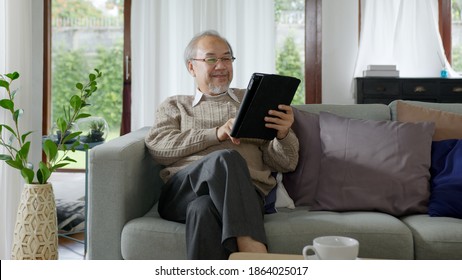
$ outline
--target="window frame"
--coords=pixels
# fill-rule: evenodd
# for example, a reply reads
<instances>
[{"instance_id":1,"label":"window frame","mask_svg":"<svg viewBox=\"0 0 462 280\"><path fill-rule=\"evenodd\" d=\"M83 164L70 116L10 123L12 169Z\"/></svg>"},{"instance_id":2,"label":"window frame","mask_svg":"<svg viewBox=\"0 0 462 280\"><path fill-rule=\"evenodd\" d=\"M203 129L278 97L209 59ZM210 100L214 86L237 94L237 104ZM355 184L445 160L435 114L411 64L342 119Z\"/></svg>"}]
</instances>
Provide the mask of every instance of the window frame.
<instances>
[{"instance_id":1,"label":"window frame","mask_svg":"<svg viewBox=\"0 0 462 280\"><path fill-rule=\"evenodd\" d=\"M450 64L452 65L452 13L451 0L438 0L439 16L439 28L446 57Z\"/></svg>"},{"instance_id":2,"label":"window frame","mask_svg":"<svg viewBox=\"0 0 462 280\"><path fill-rule=\"evenodd\" d=\"M305 0L305 104L318 104L322 103L322 0Z\"/></svg>"}]
</instances>

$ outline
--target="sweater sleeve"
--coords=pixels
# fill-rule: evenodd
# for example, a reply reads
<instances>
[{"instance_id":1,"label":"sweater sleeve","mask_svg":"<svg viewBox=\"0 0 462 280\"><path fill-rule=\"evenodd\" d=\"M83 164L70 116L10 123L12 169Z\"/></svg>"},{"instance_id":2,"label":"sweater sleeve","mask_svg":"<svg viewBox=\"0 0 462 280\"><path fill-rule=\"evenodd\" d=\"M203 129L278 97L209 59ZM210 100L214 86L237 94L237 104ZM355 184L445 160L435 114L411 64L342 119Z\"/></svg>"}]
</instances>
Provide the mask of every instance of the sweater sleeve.
<instances>
[{"instance_id":1,"label":"sweater sleeve","mask_svg":"<svg viewBox=\"0 0 462 280\"><path fill-rule=\"evenodd\" d=\"M187 156L194 154L207 148L213 145L217 145L219 142L216 135L216 128L198 129L190 129L182 130L181 125L181 112L180 108L184 105L179 104L178 99L173 96L162 103L156 113L155 122L145 139L145 143L150 153L156 161L163 165L169 165Z\"/></svg>"},{"instance_id":2,"label":"sweater sleeve","mask_svg":"<svg viewBox=\"0 0 462 280\"><path fill-rule=\"evenodd\" d=\"M268 142L262 147L263 157L264 162L274 171L281 172L287 172L294 171L298 163L299 153L299 142L294 132L291 129L289 133L285 138L280 140L276 138Z\"/></svg>"}]
</instances>

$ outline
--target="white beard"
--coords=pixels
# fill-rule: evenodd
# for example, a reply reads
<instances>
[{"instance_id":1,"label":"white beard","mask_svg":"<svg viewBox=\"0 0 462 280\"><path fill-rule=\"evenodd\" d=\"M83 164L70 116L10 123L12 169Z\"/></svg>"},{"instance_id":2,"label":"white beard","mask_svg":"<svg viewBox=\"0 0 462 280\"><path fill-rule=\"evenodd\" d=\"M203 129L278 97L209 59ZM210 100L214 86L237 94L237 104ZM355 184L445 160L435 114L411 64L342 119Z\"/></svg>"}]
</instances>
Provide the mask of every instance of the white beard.
<instances>
[{"instance_id":1,"label":"white beard","mask_svg":"<svg viewBox=\"0 0 462 280\"><path fill-rule=\"evenodd\" d=\"M227 91L229 87L229 83L228 85L224 85L216 86L212 84L209 84L208 86L211 93L215 94L219 94L223 93Z\"/></svg>"}]
</instances>

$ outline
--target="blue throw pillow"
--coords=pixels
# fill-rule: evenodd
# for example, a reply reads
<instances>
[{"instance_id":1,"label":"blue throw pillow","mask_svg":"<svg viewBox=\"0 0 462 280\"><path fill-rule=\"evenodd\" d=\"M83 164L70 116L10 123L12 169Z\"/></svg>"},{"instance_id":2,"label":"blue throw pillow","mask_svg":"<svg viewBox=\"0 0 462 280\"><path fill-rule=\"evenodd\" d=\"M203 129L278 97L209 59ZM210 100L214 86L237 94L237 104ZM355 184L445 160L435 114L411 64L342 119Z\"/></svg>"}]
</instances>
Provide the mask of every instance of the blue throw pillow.
<instances>
[{"instance_id":1,"label":"blue throw pillow","mask_svg":"<svg viewBox=\"0 0 462 280\"><path fill-rule=\"evenodd\" d=\"M277 212L276 207L275 208L276 199L277 187L274 187L265 198L265 206L264 204L265 210L265 214L272 214Z\"/></svg>"},{"instance_id":2,"label":"blue throw pillow","mask_svg":"<svg viewBox=\"0 0 462 280\"><path fill-rule=\"evenodd\" d=\"M428 210L428 214L431 216L441 216L458 218L462 218L462 139L453 139L449 140L435 141L432 144L432 156L430 172L431 174L431 193Z\"/></svg>"}]
</instances>

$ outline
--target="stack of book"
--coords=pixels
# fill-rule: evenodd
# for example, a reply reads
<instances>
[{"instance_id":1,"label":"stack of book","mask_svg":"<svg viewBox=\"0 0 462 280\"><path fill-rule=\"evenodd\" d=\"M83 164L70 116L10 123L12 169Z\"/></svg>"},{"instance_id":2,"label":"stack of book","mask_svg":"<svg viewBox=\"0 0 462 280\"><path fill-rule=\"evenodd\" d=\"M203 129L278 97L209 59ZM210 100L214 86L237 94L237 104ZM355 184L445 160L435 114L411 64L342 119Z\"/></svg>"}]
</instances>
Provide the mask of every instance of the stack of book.
<instances>
[{"instance_id":1,"label":"stack of book","mask_svg":"<svg viewBox=\"0 0 462 280\"><path fill-rule=\"evenodd\" d=\"M396 65L368 65L367 70L363 70L363 76L366 77L399 77L399 70L397 70Z\"/></svg>"}]
</instances>

